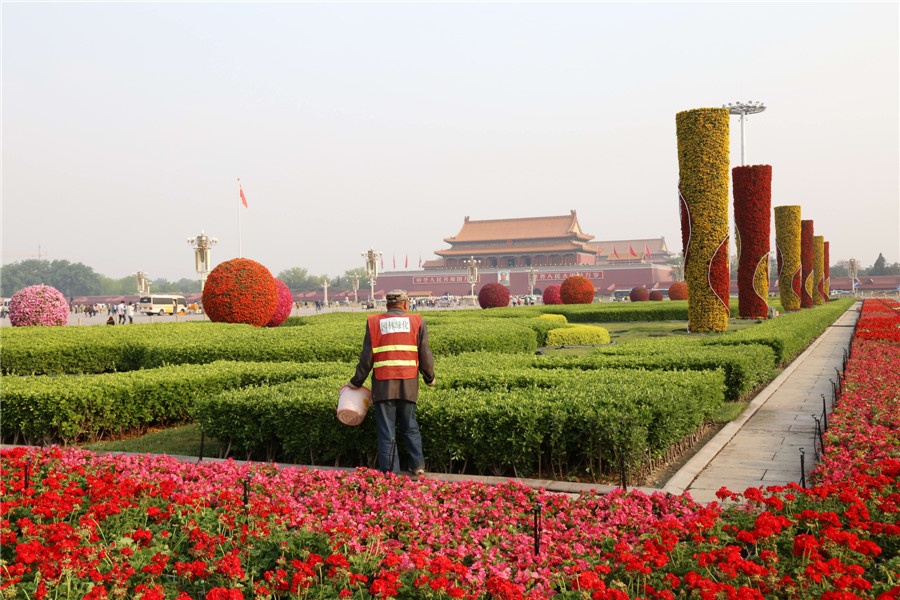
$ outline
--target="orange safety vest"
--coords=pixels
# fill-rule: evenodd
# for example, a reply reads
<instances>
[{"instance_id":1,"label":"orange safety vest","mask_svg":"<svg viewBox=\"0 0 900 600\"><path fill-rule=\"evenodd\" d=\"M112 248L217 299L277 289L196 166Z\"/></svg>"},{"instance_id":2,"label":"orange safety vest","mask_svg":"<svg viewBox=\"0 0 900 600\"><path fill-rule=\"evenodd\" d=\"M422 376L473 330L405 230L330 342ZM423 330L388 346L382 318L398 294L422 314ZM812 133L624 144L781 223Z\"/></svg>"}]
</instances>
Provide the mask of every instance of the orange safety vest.
<instances>
[{"instance_id":1,"label":"orange safety vest","mask_svg":"<svg viewBox=\"0 0 900 600\"><path fill-rule=\"evenodd\" d=\"M368 316L368 328L371 340L373 356L373 375L378 380L416 378L418 374L418 334L422 321L421 315L415 314L394 315L386 314L378 314Z\"/></svg>"}]
</instances>

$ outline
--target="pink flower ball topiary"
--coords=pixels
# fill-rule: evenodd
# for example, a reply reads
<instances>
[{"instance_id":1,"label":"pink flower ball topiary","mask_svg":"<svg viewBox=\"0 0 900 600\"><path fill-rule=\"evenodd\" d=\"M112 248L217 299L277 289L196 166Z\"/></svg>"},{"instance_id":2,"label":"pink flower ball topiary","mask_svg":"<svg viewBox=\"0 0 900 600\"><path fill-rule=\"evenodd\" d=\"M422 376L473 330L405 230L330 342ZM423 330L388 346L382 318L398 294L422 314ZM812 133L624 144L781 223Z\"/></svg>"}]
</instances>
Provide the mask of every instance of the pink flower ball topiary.
<instances>
[{"instance_id":1,"label":"pink flower ball topiary","mask_svg":"<svg viewBox=\"0 0 900 600\"><path fill-rule=\"evenodd\" d=\"M500 283L488 283L482 287L478 294L479 305L483 308L505 307L509 305L510 296L508 288Z\"/></svg>"},{"instance_id":2,"label":"pink flower ball topiary","mask_svg":"<svg viewBox=\"0 0 900 600\"><path fill-rule=\"evenodd\" d=\"M9 302L9 316L12 326L59 326L67 324L69 311L69 306L63 294L53 287L44 285L33 285L20 290L13 295Z\"/></svg>"},{"instance_id":3,"label":"pink flower ball topiary","mask_svg":"<svg viewBox=\"0 0 900 600\"><path fill-rule=\"evenodd\" d=\"M560 291L561 285L558 284L554 284L547 287L542 294L542 300L545 305L558 305L563 303L560 296Z\"/></svg>"},{"instance_id":4,"label":"pink flower ball topiary","mask_svg":"<svg viewBox=\"0 0 900 600\"><path fill-rule=\"evenodd\" d=\"M282 324L290 315L294 302L293 297L287 285L279 279L274 278L278 291L278 305L272 317L267 325L269 327L276 327Z\"/></svg>"},{"instance_id":5,"label":"pink flower ball topiary","mask_svg":"<svg viewBox=\"0 0 900 600\"><path fill-rule=\"evenodd\" d=\"M688 300L688 288L686 282L676 282L671 284L668 290L668 295L671 300Z\"/></svg>"},{"instance_id":6,"label":"pink flower ball topiary","mask_svg":"<svg viewBox=\"0 0 900 600\"><path fill-rule=\"evenodd\" d=\"M631 302L640 302L649 300L649 293L647 289L643 286L639 286L632 289L629 296Z\"/></svg>"},{"instance_id":7,"label":"pink flower ball topiary","mask_svg":"<svg viewBox=\"0 0 900 600\"><path fill-rule=\"evenodd\" d=\"M593 302L595 291L594 287L590 280L582 276L575 275L567 278L562 284L560 290L560 298L564 304L589 304Z\"/></svg>"},{"instance_id":8,"label":"pink flower ball topiary","mask_svg":"<svg viewBox=\"0 0 900 600\"><path fill-rule=\"evenodd\" d=\"M244 323L259 327L266 326L271 319L278 305L278 290L274 279L268 269L258 262L244 258L237 258L221 263L211 271L204 287L202 297L204 310L213 322Z\"/></svg>"}]
</instances>

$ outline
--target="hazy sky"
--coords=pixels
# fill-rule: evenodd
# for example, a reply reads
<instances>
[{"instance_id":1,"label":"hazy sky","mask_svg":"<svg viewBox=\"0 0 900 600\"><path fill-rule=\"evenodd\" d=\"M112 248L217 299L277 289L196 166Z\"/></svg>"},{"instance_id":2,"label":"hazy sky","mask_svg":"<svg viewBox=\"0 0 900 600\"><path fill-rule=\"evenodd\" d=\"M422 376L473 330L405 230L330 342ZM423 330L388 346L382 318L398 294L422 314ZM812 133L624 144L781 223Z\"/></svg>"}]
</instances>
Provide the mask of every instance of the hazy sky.
<instances>
[{"instance_id":1,"label":"hazy sky","mask_svg":"<svg viewBox=\"0 0 900 600\"><path fill-rule=\"evenodd\" d=\"M898 3L617 4L413 3L2 3L2 251L4 264L41 250L49 258L83 262L106 276L121 277L139 270L171 280L195 276L188 238L203 231L220 239L212 254L214 264L238 255L238 215L241 210L243 256L265 263L273 273L296 265L333 276L363 264L360 253L371 246L412 266L448 246L442 239L457 234L466 215L478 219L566 214L576 208L583 230L601 240L664 236L671 250L680 251L675 113L747 99L764 101L768 109L747 123L748 164L773 164L773 205L797 204L831 244L832 261L854 256L868 267L882 251L890 263L900 259L900 84ZM732 116L731 166L740 164L740 121ZM236 178L240 177L250 208L241 208Z\"/></svg>"}]
</instances>

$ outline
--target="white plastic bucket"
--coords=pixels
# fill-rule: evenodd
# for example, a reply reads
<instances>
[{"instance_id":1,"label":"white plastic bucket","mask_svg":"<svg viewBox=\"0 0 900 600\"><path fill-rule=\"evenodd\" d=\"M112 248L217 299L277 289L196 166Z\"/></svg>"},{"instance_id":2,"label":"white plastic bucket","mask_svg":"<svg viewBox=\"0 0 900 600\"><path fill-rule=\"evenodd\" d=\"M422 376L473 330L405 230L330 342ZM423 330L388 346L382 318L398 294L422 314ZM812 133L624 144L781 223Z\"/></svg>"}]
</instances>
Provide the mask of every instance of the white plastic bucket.
<instances>
[{"instance_id":1,"label":"white plastic bucket","mask_svg":"<svg viewBox=\"0 0 900 600\"><path fill-rule=\"evenodd\" d=\"M344 424L352 426L357 426L362 423L372 402L372 395L370 390L364 386L354 390L349 385L345 385L340 389L337 410L337 419Z\"/></svg>"}]
</instances>

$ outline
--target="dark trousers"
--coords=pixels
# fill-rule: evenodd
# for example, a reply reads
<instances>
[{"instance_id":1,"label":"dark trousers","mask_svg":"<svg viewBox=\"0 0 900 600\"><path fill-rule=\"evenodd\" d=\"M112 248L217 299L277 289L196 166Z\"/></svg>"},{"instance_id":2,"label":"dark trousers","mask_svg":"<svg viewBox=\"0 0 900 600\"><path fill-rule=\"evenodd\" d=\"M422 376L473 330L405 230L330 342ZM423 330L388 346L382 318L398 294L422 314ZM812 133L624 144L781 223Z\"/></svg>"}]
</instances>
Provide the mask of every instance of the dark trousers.
<instances>
[{"instance_id":1,"label":"dark trousers","mask_svg":"<svg viewBox=\"0 0 900 600\"><path fill-rule=\"evenodd\" d=\"M395 423L399 433L399 437L403 442L408 454L408 468L411 472L420 467L425 468L421 437L419 427L415 417L415 403L403 400L387 400L374 402L375 419L377 438L377 449L378 469L383 472L399 472L399 460L395 432Z\"/></svg>"}]
</instances>

